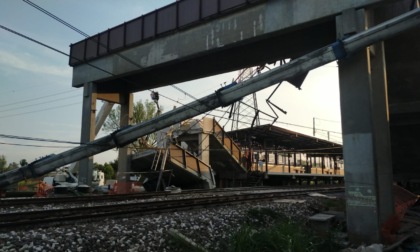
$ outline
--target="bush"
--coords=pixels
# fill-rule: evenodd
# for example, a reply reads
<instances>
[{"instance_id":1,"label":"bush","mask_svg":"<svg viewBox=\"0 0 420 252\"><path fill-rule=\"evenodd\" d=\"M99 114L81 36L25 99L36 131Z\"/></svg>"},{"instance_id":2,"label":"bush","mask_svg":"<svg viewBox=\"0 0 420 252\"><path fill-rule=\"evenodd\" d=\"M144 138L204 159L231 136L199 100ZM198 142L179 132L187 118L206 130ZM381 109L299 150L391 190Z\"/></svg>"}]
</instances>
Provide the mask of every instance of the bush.
<instances>
[{"instance_id":1,"label":"bush","mask_svg":"<svg viewBox=\"0 0 420 252\"><path fill-rule=\"evenodd\" d=\"M246 224L237 232L233 234L227 245L228 251L237 252L267 251L286 252L315 252L320 251L324 252L333 251L337 251L341 248L335 240L334 231L326 236L320 237L315 234L307 227L304 224L293 221L278 213L270 209L263 208L261 209L253 209L249 211L246 217Z\"/></svg>"}]
</instances>

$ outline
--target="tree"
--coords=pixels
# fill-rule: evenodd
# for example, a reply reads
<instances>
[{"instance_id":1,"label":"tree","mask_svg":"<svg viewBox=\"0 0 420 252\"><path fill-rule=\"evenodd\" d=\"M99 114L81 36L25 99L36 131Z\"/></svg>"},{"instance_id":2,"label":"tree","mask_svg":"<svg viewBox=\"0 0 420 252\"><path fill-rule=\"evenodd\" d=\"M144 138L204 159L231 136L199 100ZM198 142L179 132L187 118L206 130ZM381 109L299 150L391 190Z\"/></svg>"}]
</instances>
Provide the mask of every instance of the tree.
<instances>
[{"instance_id":1,"label":"tree","mask_svg":"<svg viewBox=\"0 0 420 252\"><path fill-rule=\"evenodd\" d=\"M5 171L6 167L7 161L4 155L0 155L0 172L3 173Z\"/></svg>"},{"instance_id":2,"label":"tree","mask_svg":"<svg viewBox=\"0 0 420 252\"><path fill-rule=\"evenodd\" d=\"M115 160L109 163L112 167L114 171L115 175L118 171L118 159L115 159Z\"/></svg>"},{"instance_id":3,"label":"tree","mask_svg":"<svg viewBox=\"0 0 420 252\"><path fill-rule=\"evenodd\" d=\"M9 164L7 170L13 170L19 168L19 165L15 162L13 162Z\"/></svg>"},{"instance_id":4,"label":"tree","mask_svg":"<svg viewBox=\"0 0 420 252\"><path fill-rule=\"evenodd\" d=\"M133 123L136 124L143 122L155 117L160 114L154 102L146 100L143 104L141 100L134 104L133 111ZM113 132L119 129L120 121L120 106L115 107L117 108L112 109L105 122L103 126L102 130L108 133ZM156 134L154 133L147 136L140 138L135 142L130 145L136 153L143 151L145 149L153 147L156 143Z\"/></svg>"},{"instance_id":5,"label":"tree","mask_svg":"<svg viewBox=\"0 0 420 252\"><path fill-rule=\"evenodd\" d=\"M28 165L28 163L26 159L22 159L22 161L21 159L19 163L21 167Z\"/></svg>"},{"instance_id":6,"label":"tree","mask_svg":"<svg viewBox=\"0 0 420 252\"><path fill-rule=\"evenodd\" d=\"M104 163L104 165L96 163L94 163L94 169L97 170L102 171L104 174L106 180L115 178L115 172L113 168L110 164L106 163Z\"/></svg>"},{"instance_id":7,"label":"tree","mask_svg":"<svg viewBox=\"0 0 420 252\"><path fill-rule=\"evenodd\" d=\"M102 173L103 172L104 172L105 178L106 179L114 179L115 177L115 173L113 168L110 164L106 163L105 163L103 167Z\"/></svg>"}]
</instances>

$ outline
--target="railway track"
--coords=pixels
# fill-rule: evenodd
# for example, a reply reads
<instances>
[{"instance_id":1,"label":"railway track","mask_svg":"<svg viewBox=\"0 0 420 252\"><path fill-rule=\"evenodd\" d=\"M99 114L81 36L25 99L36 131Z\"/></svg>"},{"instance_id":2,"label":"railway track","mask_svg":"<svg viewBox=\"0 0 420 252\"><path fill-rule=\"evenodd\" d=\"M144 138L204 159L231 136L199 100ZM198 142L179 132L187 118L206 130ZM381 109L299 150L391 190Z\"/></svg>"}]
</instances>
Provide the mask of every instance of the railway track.
<instances>
[{"instance_id":1,"label":"railway track","mask_svg":"<svg viewBox=\"0 0 420 252\"><path fill-rule=\"evenodd\" d=\"M326 188L317 188L281 191L270 191L268 192L260 191L256 193L238 193L234 194L182 199L169 199L156 201L117 204L98 206L89 206L70 208L19 212L5 213L0 214L0 230L7 230L21 228L31 226L50 226L68 224L73 224L78 221L91 221L108 217L137 216L195 209L224 205L237 204L254 201L269 201L281 198L300 197L305 196L309 193L313 192L324 193L336 193L345 191L343 187L330 187Z\"/></svg>"},{"instance_id":2,"label":"railway track","mask_svg":"<svg viewBox=\"0 0 420 252\"><path fill-rule=\"evenodd\" d=\"M243 187L239 188L234 188L204 189L185 190L179 193L163 192L150 192L130 194L102 195L67 196L44 198L12 198L14 199L6 198L0 199L0 207L20 206L53 204L56 205L60 204L77 203L113 202L148 199L155 198L166 198L180 195L183 196L187 196L193 194L211 194L230 193L259 190L260 191L278 189L287 189L283 187ZM298 187L302 189L302 186ZM311 188L315 188L312 185Z\"/></svg>"}]
</instances>

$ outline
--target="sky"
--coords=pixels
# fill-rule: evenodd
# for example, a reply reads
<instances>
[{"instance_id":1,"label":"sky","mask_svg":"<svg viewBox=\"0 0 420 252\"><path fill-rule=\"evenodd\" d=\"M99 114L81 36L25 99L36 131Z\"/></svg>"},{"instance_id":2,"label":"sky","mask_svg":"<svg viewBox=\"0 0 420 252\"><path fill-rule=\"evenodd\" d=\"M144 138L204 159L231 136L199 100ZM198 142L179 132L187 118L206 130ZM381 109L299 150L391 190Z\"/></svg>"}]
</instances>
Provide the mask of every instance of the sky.
<instances>
[{"instance_id":1,"label":"sky","mask_svg":"<svg viewBox=\"0 0 420 252\"><path fill-rule=\"evenodd\" d=\"M17 162L25 158L29 163L36 159L53 153L58 154L78 145L71 144L80 140L82 101L82 89L72 87L72 67L68 66L69 58L52 50L20 37L0 28L0 156L4 155L8 163ZM310 72L300 90L284 81L270 100L278 106L287 111L287 115L277 112L279 117L275 125L312 136L314 117L317 137L326 139L329 131L330 140L341 143L341 129L337 64L333 62ZM30 0L36 4L87 34L93 35L171 3L175 0L124 0L120 1L110 0L41 0ZM1 0L0 5L0 25L6 27L68 54L70 45L84 39L84 37L21 0ZM188 92L184 93L172 87L154 89L162 95L159 102L165 112L175 106L179 107L194 100L188 95L199 98L210 94L219 88L221 83L228 83L238 75L238 71L183 83L174 83L177 87ZM257 92L259 110L274 115L266 105L265 101L276 86ZM116 151L112 150L95 156L94 161L100 163L108 162L116 159ZM9 138L13 136L64 141L70 143L57 143ZM133 94L135 101L150 99L149 90ZM270 117L261 117L261 124L271 123ZM220 125L231 125L222 119ZM212 111L209 116L220 114ZM101 132L98 137L104 136L106 132ZM169 95L173 100L164 99Z\"/></svg>"}]
</instances>

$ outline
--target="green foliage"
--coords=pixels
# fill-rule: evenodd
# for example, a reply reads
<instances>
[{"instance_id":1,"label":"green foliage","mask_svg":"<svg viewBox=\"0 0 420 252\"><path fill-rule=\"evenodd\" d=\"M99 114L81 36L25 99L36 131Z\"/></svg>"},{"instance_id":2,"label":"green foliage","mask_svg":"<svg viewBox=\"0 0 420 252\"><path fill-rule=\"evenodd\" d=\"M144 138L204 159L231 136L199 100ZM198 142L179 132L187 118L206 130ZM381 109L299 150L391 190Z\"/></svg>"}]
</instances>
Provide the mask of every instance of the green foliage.
<instances>
[{"instance_id":1,"label":"green foliage","mask_svg":"<svg viewBox=\"0 0 420 252\"><path fill-rule=\"evenodd\" d=\"M110 164L106 163L105 162L104 167L102 171L104 172L105 178L106 180L110 179L114 179L115 177L115 173L113 168Z\"/></svg>"},{"instance_id":2,"label":"green foliage","mask_svg":"<svg viewBox=\"0 0 420 252\"><path fill-rule=\"evenodd\" d=\"M21 167L28 165L28 163L26 159L22 159L22 161L21 159L19 163Z\"/></svg>"},{"instance_id":3,"label":"green foliage","mask_svg":"<svg viewBox=\"0 0 420 252\"><path fill-rule=\"evenodd\" d=\"M0 172L2 172L6 171L6 167L7 163L6 157L4 155L0 155Z\"/></svg>"},{"instance_id":4,"label":"green foliage","mask_svg":"<svg viewBox=\"0 0 420 252\"><path fill-rule=\"evenodd\" d=\"M109 163L112 167L114 171L115 175L118 171L118 159L115 159L115 160Z\"/></svg>"},{"instance_id":5,"label":"green foliage","mask_svg":"<svg viewBox=\"0 0 420 252\"><path fill-rule=\"evenodd\" d=\"M13 170L19 168L19 165L15 162L13 162L8 165L7 170Z\"/></svg>"},{"instance_id":6,"label":"green foliage","mask_svg":"<svg viewBox=\"0 0 420 252\"><path fill-rule=\"evenodd\" d=\"M254 209L249 211L246 217L246 224L240 228L240 230L233 234L228 243L227 250L238 252L264 251L293 252L315 252L320 251L324 252L333 251L337 251L341 248L336 242L332 233L322 237L319 237L308 228L302 224L289 219L271 210L262 208L264 209Z\"/></svg>"},{"instance_id":7,"label":"green foliage","mask_svg":"<svg viewBox=\"0 0 420 252\"><path fill-rule=\"evenodd\" d=\"M282 221L283 220L288 218L283 214L275 211L269 208L261 208L259 209L255 208L253 209L249 209L245 217L245 220L248 225L257 226L266 226L274 222Z\"/></svg>"},{"instance_id":8,"label":"green foliage","mask_svg":"<svg viewBox=\"0 0 420 252\"><path fill-rule=\"evenodd\" d=\"M141 100L134 104L133 110L133 114L132 123L137 124L148 120L157 116L159 113L154 102L146 100L143 104ZM105 122L103 126L102 130L108 133L116 131L120 128L120 108L119 104L116 108L112 109ZM152 134L141 138L136 142L134 142L129 146L133 148L134 152L142 152L145 148L149 148L155 144L156 140L156 134Z\"/></svg>"},{"instance_id":9,"label":"green foliage","mask_svg":"<svg viewBox=\"0 0 420 252\"><path fill-rule=\"evenodd\" d=\"M105 173L104 174L106 180L110 179L114 179L115 178L116 170L115 172L111 164L105 163L102 165L103 164L94 163L94 169L96 169Z\"/></svg>"}]
</instances>

